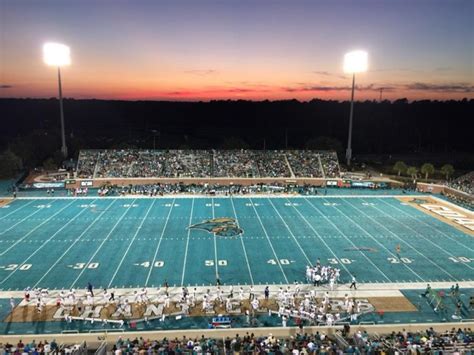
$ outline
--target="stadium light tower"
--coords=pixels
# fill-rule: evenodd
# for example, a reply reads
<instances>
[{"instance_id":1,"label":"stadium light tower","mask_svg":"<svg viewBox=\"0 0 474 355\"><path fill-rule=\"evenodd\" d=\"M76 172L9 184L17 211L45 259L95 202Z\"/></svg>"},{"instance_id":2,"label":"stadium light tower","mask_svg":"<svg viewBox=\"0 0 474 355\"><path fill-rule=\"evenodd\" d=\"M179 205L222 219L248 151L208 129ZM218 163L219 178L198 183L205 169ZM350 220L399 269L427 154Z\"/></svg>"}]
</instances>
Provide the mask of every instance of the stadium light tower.
<instances>
[{"instance_id":1,"label":"stadium light tower","mask_svg":"<svg viewBox=\"0 0 474 355\"><path fill-rule=\"evenodd\" d=\"M348 141L346 153L346 161L348 166L350 166L352 155L352 136L353 114L354 97L355 83L355 74L361 72L367 71L368 63L368 55L366 51L357 50L345 54L344 59L344 72L352 74L352 87L351 98L350 111L349 124Z\"/></svg>"},{"instance_id":2,"label":"stadium light tower","mask_svg":"<svg viewBox=\"0 0 474 355\"><path fill-rule=\"evenodd\" d=\"M70 48L63 44L48 42L43 45L43 58L46 65L57 67L58 73L59 98L60 108L61 130L61 136L62 142L61 151L64 157L67 157L68 152L67 149L65 135L64 115L63 108L62 90L61 79L61 74L60 70L61 66L66 66L71 64L70 55Z\"/></svg>"}]
</instances>

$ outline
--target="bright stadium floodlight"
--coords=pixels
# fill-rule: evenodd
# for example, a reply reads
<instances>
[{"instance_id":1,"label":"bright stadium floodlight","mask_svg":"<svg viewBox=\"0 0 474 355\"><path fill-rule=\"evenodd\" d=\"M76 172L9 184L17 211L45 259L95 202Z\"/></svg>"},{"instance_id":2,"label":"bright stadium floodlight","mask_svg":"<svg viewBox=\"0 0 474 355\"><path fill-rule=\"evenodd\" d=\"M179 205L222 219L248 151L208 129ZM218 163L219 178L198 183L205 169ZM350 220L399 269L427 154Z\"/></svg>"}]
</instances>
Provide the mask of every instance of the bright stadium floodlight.
<instances>
[{"instance_id":1,"label":"bright stadium floodlight","mask_svg":"<svg viewBox=\"0 0 474 355\"><path fill-rule=\"evenodd\" d=\"M49 42L43 45L43 59L46 64L50 66L56 66L58 70L58 76L59 96L60 108L61 130L61 136L62 142L61 151L64 157L67 157L67 149L65 137L65 131L64 118L63 107L62 90L61 79L60 66L66 66L71 64L70 55L70 48L64 44Z\"/></svg>"},{"instance_id":2,"label":"bright stadium floodlight","mask_svg":"<svg viewBox=\"0 0 474 355\"><path fill-rule=\"evenodd\" d=\"M344 59L344 72L352 74L352 85L351 98L350 111L349 126L348 141L346 153L346 161L348 166L350 166L352 155L352 151L351 147L352 141L353 110L354 101L355 79L355 73L365 72L368 68L368 56L367 52L361 50L357 50L345 54Z\"/></svg>"},{"instance_id":3,"label":"bright stadium floodlight","mask_svg":"<svg viewBox=\"0 0 474 355\"><path fill-rule=\"evenodd\" d=\"M368 54L364 51L359 50L353 51L345 54L344 59L344 72L349 73L355 73L367 71L368 65Z\"/></svg>"},{"instance_id":4,"label":"bright stadium floodlight","mask_svg":"<svg viewBox=\"0 0 474 355\"><path fill-rule=\"evenodd\" d=\"M49 42L44 44L43 49L43 55L44 61L47 65L60 67L61 66L71 65L70 54L70 48L63 44Z\"/></svg>"}]
</instances>

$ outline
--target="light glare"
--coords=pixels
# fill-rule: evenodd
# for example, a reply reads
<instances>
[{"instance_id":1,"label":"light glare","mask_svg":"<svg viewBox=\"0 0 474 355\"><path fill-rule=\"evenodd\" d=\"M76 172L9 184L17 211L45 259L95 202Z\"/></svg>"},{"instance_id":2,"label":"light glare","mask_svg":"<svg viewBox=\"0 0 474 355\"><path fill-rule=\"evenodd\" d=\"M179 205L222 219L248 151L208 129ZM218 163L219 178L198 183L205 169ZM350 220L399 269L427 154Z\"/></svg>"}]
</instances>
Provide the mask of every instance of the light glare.
<instances>
[{"instance_id":1,"label":"light glare","mask_svg":"<svg viewBox=\"0 0 474 355\"><path fill-rule=\"evenodd\" d=\"M353 51L345 54L344 59L344 72L349 73L355 73L367 71L368 65L368 54L364 51L359 50Z\"/></svg>"},{"instance_id":2,"label":"light glare","mask_svg":"<svg viewBox=\"0 0 474 355\"><path fill-rule=\"evenodd\" d=\"M64 44L56 43L49 42L44 44L43 49L43 57L44 61L47 65L56 66L63 66L71 64L70 55L70 48Z\"/></svg>"}]
</instances>

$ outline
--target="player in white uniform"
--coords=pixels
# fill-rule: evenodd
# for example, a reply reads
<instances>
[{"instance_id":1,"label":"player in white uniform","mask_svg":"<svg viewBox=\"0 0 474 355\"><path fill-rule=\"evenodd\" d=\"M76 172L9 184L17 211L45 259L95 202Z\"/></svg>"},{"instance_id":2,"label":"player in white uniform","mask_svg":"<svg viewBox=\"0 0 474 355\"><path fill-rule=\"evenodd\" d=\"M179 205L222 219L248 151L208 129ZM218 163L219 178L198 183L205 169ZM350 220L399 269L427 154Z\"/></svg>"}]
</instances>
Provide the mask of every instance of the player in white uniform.
<instances>
[{"instance_id":1,"label":"player in white uniform","mask_svg":"<svg viewBox=\"0 0 474 355\"><path fill-rule=\"evenodd\" d=\"M259 307L259 300L256 298L254 298L251 303L252 307L252 312L254 317L255 315L255 314Z\"/></svg>"},{"instance_id":2,"label":"player in white uniform","mask_svg":"<svg viewBox=\"0 0 474 355\"><path fill-rule=\"evenodd\" d=\"M241 303L244 299L244 292L243 287L240 287L239 292L239 296Z\"/></svg>"}]
</instances>

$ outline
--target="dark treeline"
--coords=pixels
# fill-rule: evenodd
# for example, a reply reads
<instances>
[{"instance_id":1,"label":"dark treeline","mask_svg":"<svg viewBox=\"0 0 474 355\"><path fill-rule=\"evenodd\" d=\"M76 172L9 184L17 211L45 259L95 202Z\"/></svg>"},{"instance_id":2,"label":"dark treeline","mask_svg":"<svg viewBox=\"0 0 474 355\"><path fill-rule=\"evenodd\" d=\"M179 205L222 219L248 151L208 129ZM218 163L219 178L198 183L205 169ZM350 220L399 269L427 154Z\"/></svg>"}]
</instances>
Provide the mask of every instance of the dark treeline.
<instances>
[{"instance_id":1,"label":"dark treeline","mask_svg":"<svg viewBox=\"0 0 474 355\"><path fill-rule=\"evenodd\" d=\"M289 101L260 101L164 102L138 101L78 100L66 99L64 104L66 128L71 156L75 156L79 148L117 148L122 147L153 148L154 143L157 148L231 148L246 147L262 149L265 141L266 149L283 148L313 148L314 139L318 137L329 137L333 139L319 139L317 144L329 145L340 151L346 146L349 109L349 102L313 100L309 102ZM355 154L464 153L473 153L474 100L450 101L418 101L410 103L405 99L392 102L359 102L355 104L353 148ZM14 147L25 163L35 164L54 154L59 148L59 112L57 99L0 99L0 108L2 123L0 127L0 150Z\"/></svg>"}]
</instances>

